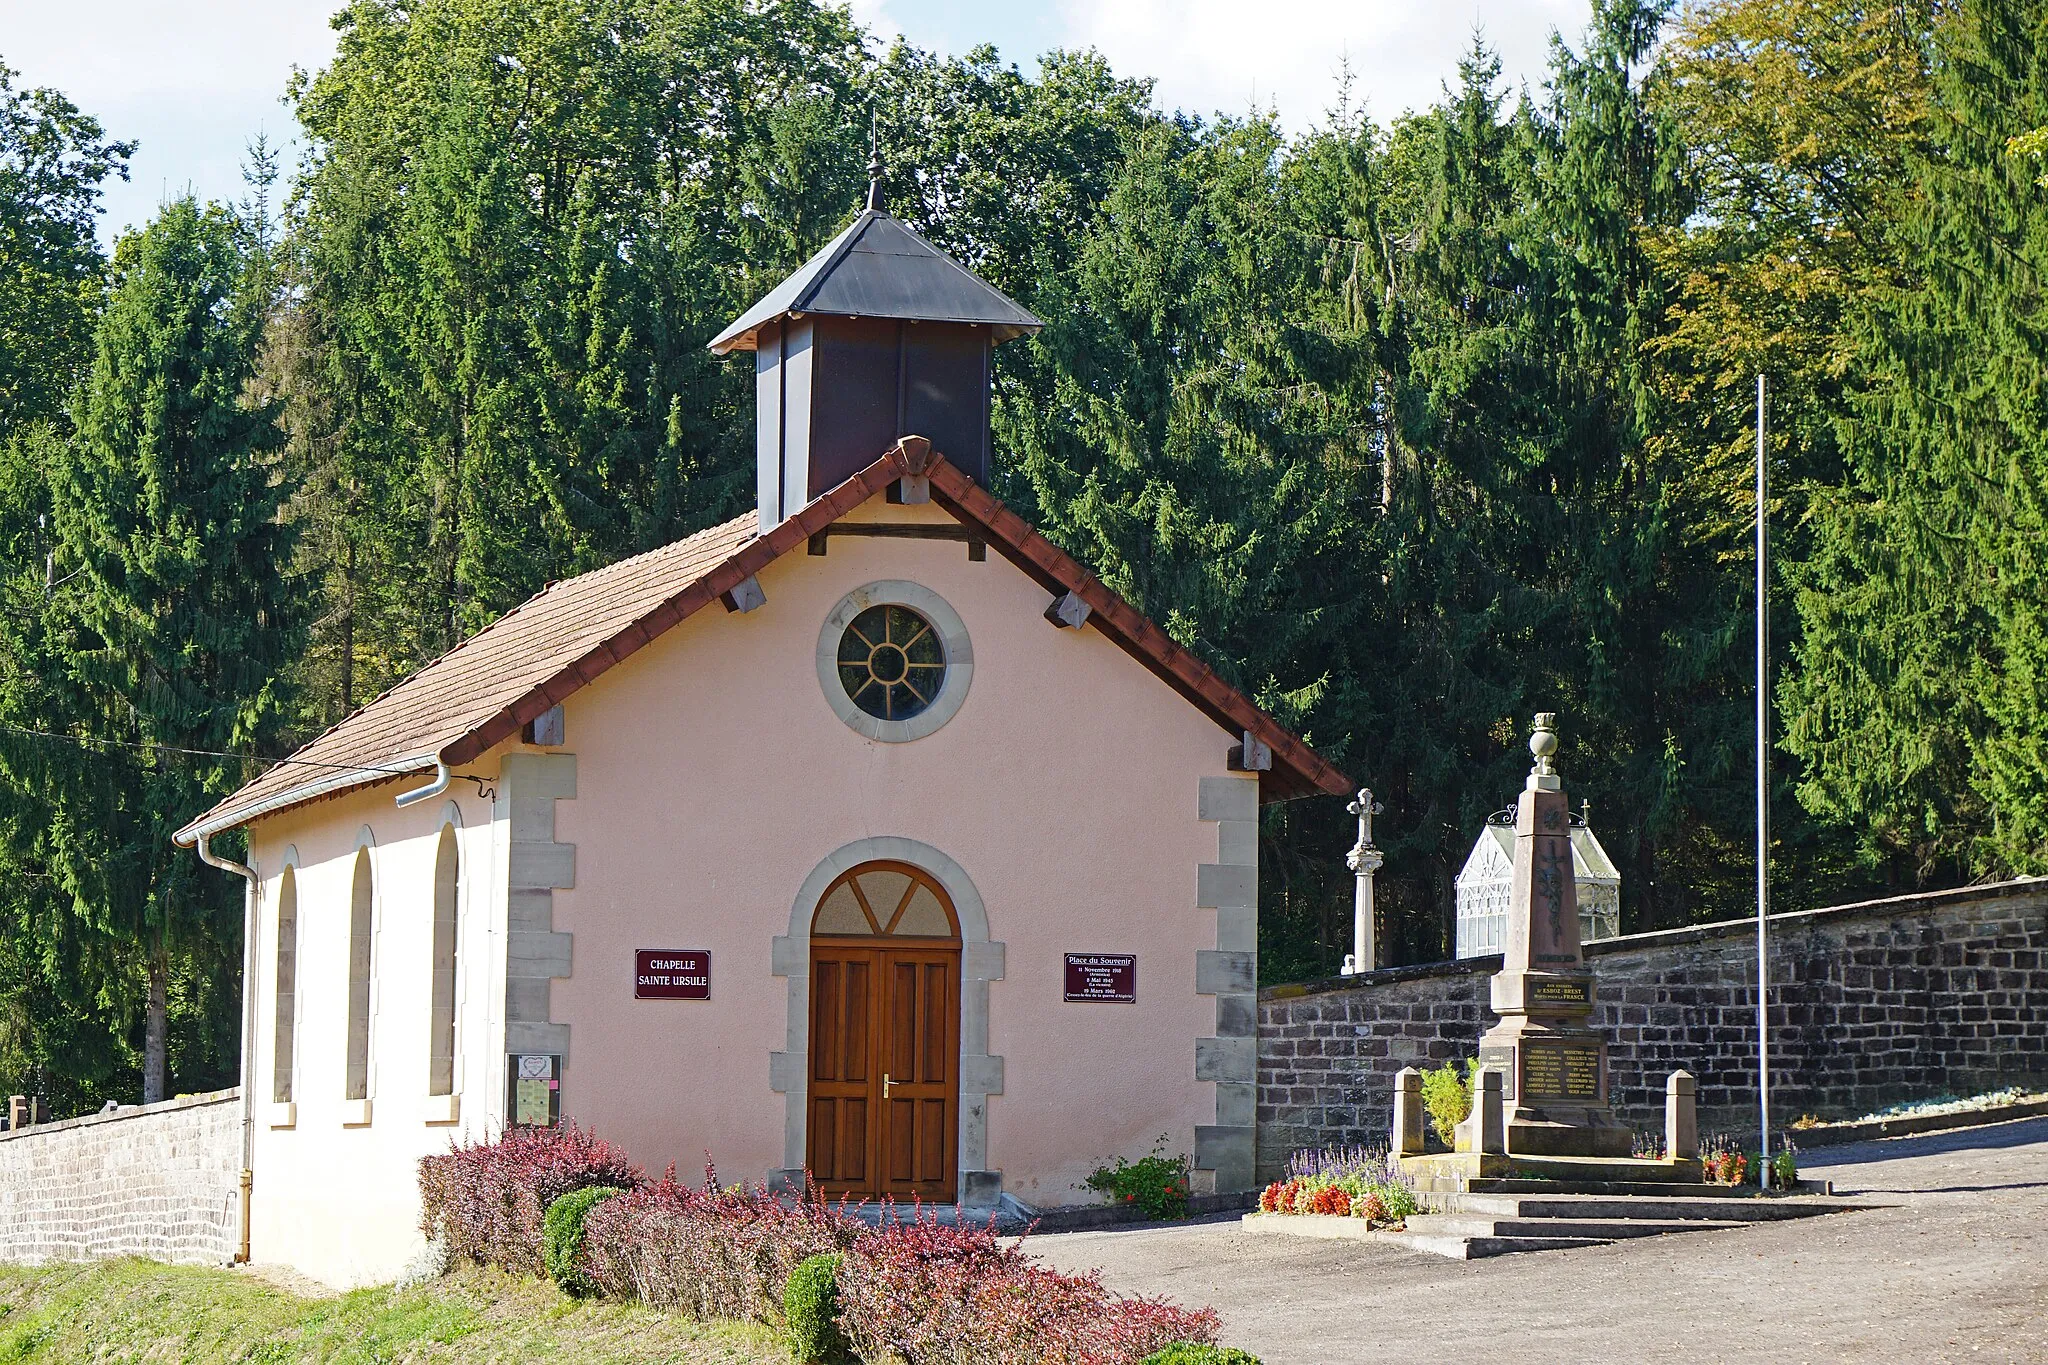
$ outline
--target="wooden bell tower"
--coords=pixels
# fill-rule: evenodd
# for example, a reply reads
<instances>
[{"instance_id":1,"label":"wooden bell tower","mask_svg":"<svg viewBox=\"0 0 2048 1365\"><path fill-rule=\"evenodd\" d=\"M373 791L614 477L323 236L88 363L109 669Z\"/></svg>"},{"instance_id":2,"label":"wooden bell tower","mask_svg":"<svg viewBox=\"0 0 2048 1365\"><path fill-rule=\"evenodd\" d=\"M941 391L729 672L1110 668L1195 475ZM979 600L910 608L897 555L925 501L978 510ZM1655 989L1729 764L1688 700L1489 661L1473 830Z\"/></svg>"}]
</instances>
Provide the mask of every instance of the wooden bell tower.
<instances>
[{"instance_id":1,"label":"wooden bell tower","mask_svg":"<svg viewBox=\"0 0 2048 1365\"><path fill-rule=\"evenodd\" d=\"M718 355L749 349L756 355L758 510L763 534L874 460L904 435L921 435L951 463L979 483L987 483L989 464L990 363L993 345L1042 327L1041 321L881 209L878 177L866 208L849 227L709 344Z\"/></svg>"}]
</instances>

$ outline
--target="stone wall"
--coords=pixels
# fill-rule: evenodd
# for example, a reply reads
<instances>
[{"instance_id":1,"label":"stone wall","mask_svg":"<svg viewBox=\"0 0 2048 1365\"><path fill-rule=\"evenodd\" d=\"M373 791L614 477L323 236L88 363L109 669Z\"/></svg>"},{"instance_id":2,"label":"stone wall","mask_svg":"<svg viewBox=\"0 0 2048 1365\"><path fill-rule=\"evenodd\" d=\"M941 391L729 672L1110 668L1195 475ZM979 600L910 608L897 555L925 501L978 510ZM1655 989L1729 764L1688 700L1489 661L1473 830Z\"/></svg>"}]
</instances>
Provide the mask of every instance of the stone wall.
<instances>
[{"instance_id":1,"label":"stone wall","mask_svg":"<svg viewBox=\"0 0 2048 1365\"><path fill-rule=\"evenodd\" d=\"M1773 916L1771 926L1771 1078L1774 1122L1807 1114L1848 1119L1902 1100L2016 1084L2048 1085L2048 880L2038 879ZM1379 971L1366 976L1269 988L1260 994L1258 1149L1261 1178L1269 1178L1295 1149L1339 1142L1385 1141L1396 1071L1475 1054L1477 1037L1492 1022L1487 983L1502 961L1497 956ZM1681 1065L1698 1077L1702 1132L1756 1133L1756 922L1745 920L1605 940L1586 946L1587 961L1597 978L1595 1021L1609 1041L1611 1097L1624 1120L1660 1130L1664 1076Z\"/></svg>"},{"instance_id":2,"label":"stone wall","mask_svg":"<svg viewBox=\"0 0 2048 1365\"><path fill-rule=\"evenodd\" d=\"M0 1261L24 1263L129 1255L187 1264L225 1264L233 1258L239 1236L238 1187L241 1158L240 1090L232 1089L0 1133Z\"/></svg>"}]
</instances>

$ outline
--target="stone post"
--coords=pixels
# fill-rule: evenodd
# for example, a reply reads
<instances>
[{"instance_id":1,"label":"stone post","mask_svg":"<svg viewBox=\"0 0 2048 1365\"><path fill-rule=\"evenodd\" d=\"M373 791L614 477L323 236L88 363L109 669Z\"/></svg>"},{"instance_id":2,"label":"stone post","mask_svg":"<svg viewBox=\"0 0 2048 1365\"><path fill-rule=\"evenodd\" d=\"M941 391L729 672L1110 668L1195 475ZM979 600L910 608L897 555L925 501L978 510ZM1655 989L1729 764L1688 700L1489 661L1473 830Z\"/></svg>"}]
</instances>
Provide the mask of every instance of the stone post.
<instances>
[{"instance_id":1,"label":"stone post","mask_svg":"<svg viewBox=\"0 0 2048 1365\"><path fill-rule=\"evenodd\" d=\"M1358 843L1347 853L1347 864L1356 876L1354 903L1354 950L1345 960L1340 973L1346 976L1373 971L1377 966L1374 890L1374 874L1384 863L1384 855L1372 844L1372 818L1384 810L1383 804L1375 801L1370 789L1362 789L1346 809L1358 817Z\"/></svg>"},{"instance_id":2,"label":"stone post","mask_svg":"<svg viewBox=\"0 0 2048 1365\"><path fill-rule=\"evenodd\" d=\"M1666 1159L1674 1161L1696 1160L1699 1155L1698 1126L1696 1104L1696 1078L1681 1068L1670 1073L1667 1079L1665 1129Z\"/></svg>"},{"instance_id":3,"label":"stone post","mask_svg":"<svg viewBox=\"0 0 2048 1365\"><path fill-rule=\"evenodd\" d=\"M1416 1067L1404 1067L1396 1075L1394 1112L1391 1141L1396 1156L1419 1156L1425 1152L1425 1113L1422 1097L1422 1074Z\"/></svg>"},{"instance_id":4,"label":"stone post","mask_svg":"<svg viewBox=\"0 0 2048 1365\"><path fill-rule=\"evenodd\" d=\"M1470 1150L1483 1155L1504 1155L1507 1149L1503 1104L1503 1074L1498 1069L1480 1069L1474 1076L1473 1110L1460 1135L1470 1142Z\"/></svg>"}]
</instances>

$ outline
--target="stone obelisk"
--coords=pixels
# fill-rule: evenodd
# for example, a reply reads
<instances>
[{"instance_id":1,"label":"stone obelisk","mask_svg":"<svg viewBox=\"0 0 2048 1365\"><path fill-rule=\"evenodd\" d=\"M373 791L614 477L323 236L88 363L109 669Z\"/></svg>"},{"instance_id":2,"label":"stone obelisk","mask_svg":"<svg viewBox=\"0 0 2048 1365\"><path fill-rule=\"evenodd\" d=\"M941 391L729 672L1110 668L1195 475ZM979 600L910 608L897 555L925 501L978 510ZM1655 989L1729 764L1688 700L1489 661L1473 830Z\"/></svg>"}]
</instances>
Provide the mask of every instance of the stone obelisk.
<instances>
[{"instance_id":1,"label":"stone obelisk","mask_svg":"<svg viewBox=\"0 0 2048 1365\"><path fill-rule=\"evenodd\" d=\"M1500 1072L1506 1146L1509 1155L1627 1157L1632 1151L1633 1132L1615 1120L1608 1103L1605 1041L1588 1023L1595 1001L1594 980L1582 957L1568 802L1552 762L1558 746L1553 713L1539 713L1528 745L1536 761L1517 805L1512 879L1503 967L1491 982L1491 1002L1500 1021L1479 1040L1480 1067Z\"/></svg>"}]
</instances>

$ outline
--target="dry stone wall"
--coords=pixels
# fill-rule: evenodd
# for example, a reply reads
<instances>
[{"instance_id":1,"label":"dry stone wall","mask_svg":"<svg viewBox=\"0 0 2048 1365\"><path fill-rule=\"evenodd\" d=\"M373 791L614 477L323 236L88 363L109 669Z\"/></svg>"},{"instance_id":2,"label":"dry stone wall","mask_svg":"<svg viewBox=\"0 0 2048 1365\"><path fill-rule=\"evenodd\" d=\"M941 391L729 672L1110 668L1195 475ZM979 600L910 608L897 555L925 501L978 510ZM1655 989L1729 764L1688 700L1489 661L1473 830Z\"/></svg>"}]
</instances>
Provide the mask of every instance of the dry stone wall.
<instances>
[{"instance_id":1,"label":"dry stone wall","mask_svg":"<svg viewBox=\"0 0 2048 1365\"><path fill-rule=\"evenodd\" d=\"M185 1264L224 1264L237 1248L241 1137L239 1091L233 1089L0 1133L0 1262L25 1263L130 1255Z\"/></svg>"},{"instance_id":2,"label":"dry stone wall","mask_svg":"<svg viewBox=\"0 0 2048 1365\"><path fill-rule=\"evenodd\" d=\"M1773 917L1771 928L1771 1078L1774 1118L1852 1118L1889 1104L1946 1092L1968 1093L2010 1084L2048 1085L2048 880L2034 880L1867 902ZM1257 1164L1267 1179L1303 1146L1386 1140L1396 1072L1475 1054L1478 1036L1491 1022L1487 982L1502 962L1498 955L1264 990L1260 998ZM1701 1130L1754 1134L1757 1065L1755 925L1749 920L1616 938L1587 945L1587 960L1598 980L1595 1020L1609 1042L1611 1099L1625 1120L1653 1131L1661 1127L1664 1077L1681 1066L1698 1077Z\"/></svg>"}]
</instances>

